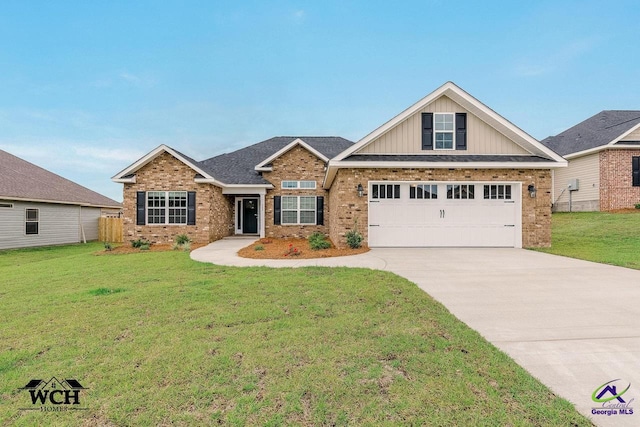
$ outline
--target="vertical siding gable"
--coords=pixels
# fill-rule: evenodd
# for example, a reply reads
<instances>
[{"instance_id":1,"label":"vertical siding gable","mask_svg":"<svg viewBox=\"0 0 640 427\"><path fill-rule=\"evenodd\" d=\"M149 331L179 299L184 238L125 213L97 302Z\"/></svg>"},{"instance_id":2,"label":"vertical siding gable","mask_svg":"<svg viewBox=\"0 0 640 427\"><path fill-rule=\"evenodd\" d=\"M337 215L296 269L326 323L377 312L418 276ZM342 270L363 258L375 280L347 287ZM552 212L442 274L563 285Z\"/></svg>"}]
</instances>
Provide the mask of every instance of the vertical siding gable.
<instances>
[{"instance_id":1,"label":"vertical siding gable","mask_svg":"<svg viewBox=\"0 0 640 427\"><path fill-rule=\"evenodd\" d=\"M622 140L620 141L640 141L640 128L632 132L628 135Z\"/></svg>"},{"instance_id":2,"label":"vertical siding gable","mask_svg":"<svg viewBox=\"0 0 640 427\"><path fill-rule=\"evenodd\" d=\"M422 113L428 112L439 113L467 113L467 149L462 151L446 151L446 154L456 155L465 154L522 154L526 155L530 153L479 118L446 96L442 96L428 105L420 111L409 117L362 149L357 152L363 154L423 154L421 137L422 131ZM436 154L438 153L429 151L428 154Z\"/></svg>"}]
</instances>

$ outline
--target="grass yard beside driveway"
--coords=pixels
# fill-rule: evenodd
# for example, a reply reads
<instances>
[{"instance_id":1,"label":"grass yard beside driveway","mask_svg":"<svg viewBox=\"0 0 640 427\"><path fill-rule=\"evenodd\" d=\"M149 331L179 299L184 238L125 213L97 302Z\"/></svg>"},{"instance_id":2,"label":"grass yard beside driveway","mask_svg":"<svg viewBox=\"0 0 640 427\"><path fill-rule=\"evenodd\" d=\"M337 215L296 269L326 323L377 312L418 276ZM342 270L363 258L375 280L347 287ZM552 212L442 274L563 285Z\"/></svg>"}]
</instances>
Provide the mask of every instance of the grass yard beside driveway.
<instances>
[{"instance_id":1,"label":"grass yard beside driveway","mask_svg":"<svg viewBox=\"0 0 640 427\"><path fill-rule=\"evenodd\" d=\"M590 425L589 421L468 327L410 282L387 272L359 269L310 267L297 269L235 268L196 263L184 251L96 256L102 245L93 244L0 252L0 379L0 425L197 425L221 423L231 425L350 425ZM73 378L89 389L82 391L81 404L89 410L53 413L18 410L32 405L27 391L20 390L30 379Z\"/></svg>"},{"instance_id":2,"label":"grass yard beside driveway","mask_svg":"<svg viewBox=\"0 0 640 427\"><path fill-rule=\"evenodd\" d=\"M552 248L535 249L543 252L636 269L640 269L640 210L632 210L619 213L594 212L554 213L552 217Z\"/></svg>"}]
</instances>

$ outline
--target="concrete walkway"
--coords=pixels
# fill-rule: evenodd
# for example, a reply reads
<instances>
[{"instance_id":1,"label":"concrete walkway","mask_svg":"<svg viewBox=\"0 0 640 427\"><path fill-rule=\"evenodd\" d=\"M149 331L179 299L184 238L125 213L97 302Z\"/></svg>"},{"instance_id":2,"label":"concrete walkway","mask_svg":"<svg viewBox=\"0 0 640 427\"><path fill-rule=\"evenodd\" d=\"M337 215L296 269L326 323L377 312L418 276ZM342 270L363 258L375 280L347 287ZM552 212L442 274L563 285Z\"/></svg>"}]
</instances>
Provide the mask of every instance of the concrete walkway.
<instances>
[{"instance_id":1,"label":"concrete walkway","mask_svg":"<svg viewBox=\"0 0 640 427\"><path fill-rule=\"evenodd\" d=\"M414 248L380 248L355 256L309 260L250 260L237 257L236 251L249 244L252 240L224 239L192 252L192 259L221 265L282 267L323 266L360 267L387 270L409 279L447 307L453 314L511 357L556 393L575 404L578 410L602 426L640 426L640 412L629 415L592 415L592 409L604 405L592 401L591 396L597 387L611 380L620 379L616 384L619 393L631 382L631 388L621 397L636 413L636 400L640 395L640 271L627 269L518 249ZM616 399L605 404L621 403Z\"/></svg>"}]
</instances>

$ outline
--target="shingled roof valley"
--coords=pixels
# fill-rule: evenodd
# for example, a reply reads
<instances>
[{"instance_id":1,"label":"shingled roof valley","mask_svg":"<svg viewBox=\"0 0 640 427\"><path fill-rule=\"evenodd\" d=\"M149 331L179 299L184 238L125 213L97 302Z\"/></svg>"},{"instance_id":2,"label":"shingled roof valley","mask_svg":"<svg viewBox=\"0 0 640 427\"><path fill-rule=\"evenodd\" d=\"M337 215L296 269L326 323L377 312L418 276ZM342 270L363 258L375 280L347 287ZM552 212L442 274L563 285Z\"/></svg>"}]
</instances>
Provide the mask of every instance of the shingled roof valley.
<instances>
[{"instance_id":1,"label":"shingled roof valley","mask_svg":"<svg viewBox=\"0 0 640 427\"><path fill-rule=\"evenodd\" d=\"M340 137L316 137L294 136L274 137L230 153L222 154L193 164L195 164L218 180L226 184L270 184L255 170L256 166L297 139L301 140L328 158L332 158L352 145L353 142Z\"/></svg>"},{"instance_id":2,"label":"shingled roof valley","mask_svg":"<svg viewBox=\"0 0 640 427\"><path fill-rule=\"evenodd\" d=\"M122 207L120 203L38 166L13 155L0 149L0 199L13 199L84 205L99 207L110 207L117 208Z\"/></svg>"},{"instance_id":3,"label":"shingled roof valley","mask_svg":"<svg viewBox=\"0 0 640 427\"><path fill-rule=\"evenodd\" d=\"M640 111L632 110L604 110L576 125L555 136L551 136L541 141L545 145L561 155L566 155L583 151L607 145L614 140L640 123Z\"/></svg>"}]
</instances>

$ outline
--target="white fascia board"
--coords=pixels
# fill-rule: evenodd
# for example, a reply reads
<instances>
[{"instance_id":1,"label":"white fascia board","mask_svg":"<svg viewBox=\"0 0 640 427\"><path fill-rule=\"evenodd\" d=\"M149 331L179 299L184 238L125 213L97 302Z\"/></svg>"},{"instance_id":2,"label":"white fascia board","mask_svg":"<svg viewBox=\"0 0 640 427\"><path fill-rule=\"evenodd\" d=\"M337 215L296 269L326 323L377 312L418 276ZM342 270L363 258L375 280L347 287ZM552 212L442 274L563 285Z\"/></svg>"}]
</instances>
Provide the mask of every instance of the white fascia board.
<instances>
[{"instance_id":1,"label":"white fascia board","mask_svg":"<svg viewBox=\"0 0 640 427\"><path fill-rule=\"evenodd\" d=\"M118 183L136 183L136 176L134 175L133 177L127 178L112 178L112 181Z\"/></svg>"},{"instance_id":2,"label":"white fascia board","mask_svg":"<svg viewBox=\"0 0 640 427\"><path fill-rule=\"evenodd\" d=\"M186 165L206 178L210 179L215 181L215 179L206 172L186 159L170 147L166 145L162 144L117 174L112 177L113 182L129 182L127 181L116 181L126 179L122 177L132 174L164 152L168 153ZM223 184L217 181L218 186Z\"/></svg>"},{"instance_id":3,"label":"white fascia board","mask_svg":"<svg viewBox=\"0 0 640 427\"><path fill-rule=\"evenodd\" d=\"M640 146L636 145L625 145L623 140L621 144L609 145L605 145L586 150L581 151L570 154L564 156L567 160L571 160L577 158L582 157L602 151L606 150L625 149L640 149Z\"/></svg>"},{"instance_id":4,"label":"white fascia board","mask_svg":"<svg viewBox=\"0 0 640 427\"><path fill-rule=\"evenodd\" d=\"M606 145L611 146L619 142L628 135L640 128L640 123L638 124L622 134L618 137Z\"/></svg>"},{"instance_id":5,"label":"white fascia board","mask_svg":"<svg viewBox=\"0 0 640 427\"><path fill-rule=\"evenodd\" d=\"M87 203L82 202L62 201L43 199L26 198L9 196L0 196L0 200L7 200L27 202L40 203L60 204L67 205L72 205L86 207L103 208L107 208L122 209L123 206L119 205L98 205Z\"/></svg>"},{"instance_id":6,"label":"white fascia board","mask_svg":"<svg viewBox=\"0 0 640 427\"><path fill-rule=\"evenodd\" d=\"M288 144L280 150L261 162L253 168L257 171L272 171L271 167L266 166L272 163L272 161L284 154L296 146L299 145L309 151L317 157L325 162L325 163L329 161L329 159L321 153L299 138L295 139L295 140Z\"/></svg>"},{"instance_id":7,"label":"white fascia board","mask_svg":"<svg viewBox=\"0 0 640 427\"><path fill-rule=\"evenodd\" d=\"M222 193L227 195L242 194L253 194L266 195L267 190L274 187L271 185L241 185L237 185L227 186L223 188Z\"/></svg>"},{"instance_id":8,"label":"white fascia board","mask_svg":"<svg viewBox=\"0 0 640 427\"><path fill-rule=\"evenodd\" d=\"M380 136L442 96L447 96L500 132L504 134L515 143L532 154L540 154L557 161L562 161L562 157L542 144L534 138L456 85L452 82L448 82L443 85L384 124L376 129L333 159L342 160L360 150Z\"/></svg>"}]
</instances>

